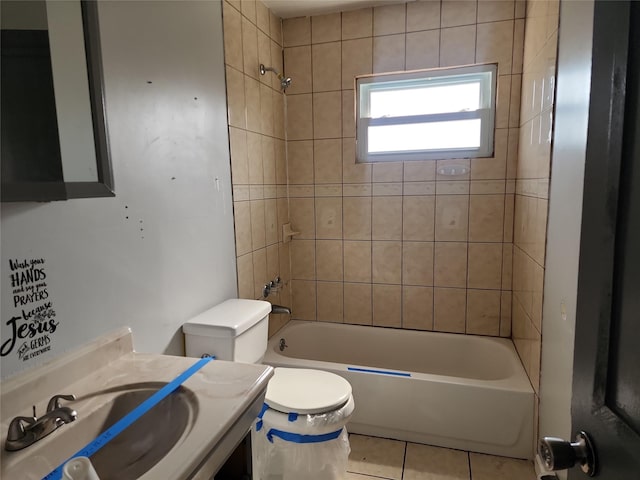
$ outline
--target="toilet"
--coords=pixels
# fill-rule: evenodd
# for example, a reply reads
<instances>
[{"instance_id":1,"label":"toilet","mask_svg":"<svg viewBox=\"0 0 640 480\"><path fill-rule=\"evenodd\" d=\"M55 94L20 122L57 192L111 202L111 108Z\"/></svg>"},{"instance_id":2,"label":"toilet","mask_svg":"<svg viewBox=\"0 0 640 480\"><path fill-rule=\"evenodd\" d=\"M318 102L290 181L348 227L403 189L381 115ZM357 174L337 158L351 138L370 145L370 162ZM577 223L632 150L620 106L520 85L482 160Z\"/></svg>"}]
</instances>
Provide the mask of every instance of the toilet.
<instances>
[{"instance_id":1,"label":"toilet","mask_svg":"<svg viewBox=\"0 0 640 480\"><path fill-rule=\"evenodd\" d=\"M263 408L251 432L253 448L254 472L259 472L259 476L254 475L254 479L288 479L329 480L341 478L344 473L349 452L349 444L345 426L351 417L355 406L350 385L345 379L332 373L318 370L286 368L277 367L268 385ZM183 325L186 355L192 357L212 356L216 359L246 363L261 363L266 352L268 339L268 320L272 304L262 300L230 299L190 319Z\"/></svg>"}]
</instances>

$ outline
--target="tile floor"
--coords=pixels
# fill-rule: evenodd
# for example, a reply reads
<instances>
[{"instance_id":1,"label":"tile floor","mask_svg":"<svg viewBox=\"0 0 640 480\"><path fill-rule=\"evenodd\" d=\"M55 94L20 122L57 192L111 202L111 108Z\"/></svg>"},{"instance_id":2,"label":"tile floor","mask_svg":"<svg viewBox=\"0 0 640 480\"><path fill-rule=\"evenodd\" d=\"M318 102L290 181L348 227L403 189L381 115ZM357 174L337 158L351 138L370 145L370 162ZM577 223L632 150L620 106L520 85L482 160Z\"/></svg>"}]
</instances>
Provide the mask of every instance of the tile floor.
<instances>
[{"instance_id":1,"label":"tile floor","mask_svg":"<svg viewBox=\"0 0 640 480\"><path fill-rule=\"evenodd\" d=\"M413 443L354 434L350 434L351 453L349 458L348 473L344 480L500 480L536 480L532 462L528 461L474 453Z\"/></svg>"}]
</instances>

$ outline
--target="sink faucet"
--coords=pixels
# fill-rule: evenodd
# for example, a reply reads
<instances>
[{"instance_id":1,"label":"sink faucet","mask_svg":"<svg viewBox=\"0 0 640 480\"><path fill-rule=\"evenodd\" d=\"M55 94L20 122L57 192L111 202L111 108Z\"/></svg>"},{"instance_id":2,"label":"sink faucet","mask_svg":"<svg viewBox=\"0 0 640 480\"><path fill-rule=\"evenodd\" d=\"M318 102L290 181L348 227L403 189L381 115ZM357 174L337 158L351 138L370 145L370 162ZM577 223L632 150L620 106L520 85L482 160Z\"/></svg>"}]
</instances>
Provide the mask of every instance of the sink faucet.
<instances>
[{"instance_id":1,"label":"sink faucet","mask_svg":"<svg viewBox=\"0 0 640 480\"><path fill-rule=\"evenodd\" d=\"M73 395L54 395L47 404L47 412L38 419L35 414L35 405L33 417L27 417L19 416L14 418L10 423L5 445L5 450L10 451L14 451L22 449L36 442L51 433L62 425L72 422L76 419L77 415L76 411L68 407L60 405L60 399L72 401L77 398Z\"/></svg>"}]
</instances>

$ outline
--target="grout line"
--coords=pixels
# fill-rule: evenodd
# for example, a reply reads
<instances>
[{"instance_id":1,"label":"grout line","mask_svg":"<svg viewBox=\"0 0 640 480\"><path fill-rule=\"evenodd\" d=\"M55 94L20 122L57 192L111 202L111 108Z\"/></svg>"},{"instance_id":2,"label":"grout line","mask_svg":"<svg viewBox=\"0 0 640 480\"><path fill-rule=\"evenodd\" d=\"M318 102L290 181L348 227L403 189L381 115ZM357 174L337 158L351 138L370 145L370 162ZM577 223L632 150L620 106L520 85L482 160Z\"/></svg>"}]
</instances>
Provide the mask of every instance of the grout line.
<instances>
[{"instance_id":1,"label":"grout line","mask_svg":"<svg viewBox=\"0 0 640 480\"><path fill-rule=\"evenodd\" d=\"M469 480L473 480L472 477L472 469L471 464L470 453L466 451L468 463L469 479Z\"/></svg>"}]
</instances>

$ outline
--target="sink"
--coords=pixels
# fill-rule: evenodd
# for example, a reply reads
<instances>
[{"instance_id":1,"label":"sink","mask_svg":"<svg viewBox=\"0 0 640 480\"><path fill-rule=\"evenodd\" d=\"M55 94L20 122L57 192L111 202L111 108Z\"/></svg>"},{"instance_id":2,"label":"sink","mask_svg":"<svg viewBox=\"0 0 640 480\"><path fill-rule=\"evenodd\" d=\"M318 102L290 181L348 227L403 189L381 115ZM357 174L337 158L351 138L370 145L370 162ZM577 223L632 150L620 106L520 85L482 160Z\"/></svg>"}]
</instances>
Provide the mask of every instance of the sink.
<instances>
[{"instance_id":1,"label":"sink","mask_svg":"<svg viewBox=\"0 0 640 480\"><path fill-rule=\"evenodd\" d=\"M138 479L164 457L180 440L188 431L197 416L197 403L193 393L182 387L165 398L97 452L90 458L101 480L115 480ZM108 411L108 415L99 429L99 433L106 430L165 385L160 383L156 388L147 388L128 391L115 397Z\"/></svg>"},{"instance_id":2,"label":"sink","mask_svg":"<svg viewBox=\"0 0 640 480\"><path fill-rule=\"evenodd\" d=\"M4 444L11 420L17 416L29 415L33 404L40 415L45 411L51 397L57 394L76 394L77 400L62 403L78 412L77 420L61 426L50 434L24 449L11 452L2 451L0 466L0 479L40 480L86 446L156 392L195 364L197 359L133 351L133 341L130 329L123 328L98 338L79 348L11 379L2 381L0 392L0 443ZM178 388L91 456L91 460L101 480L116 479L120 480L137 479L206 480L212 478L247 432L261 409L268 381L273 374L273 367L218 361L211 361L189 378Z\"/></svg>"},{"instance_id":3,"label":"sink","mask_svg":"<svg viewBox=\"0 0 640 480\"><path fill-rule=\"evenodd\" d=\"M189 432L197 418L198 404L195 394L185 387L179 387L90 457L92 463L101 480L136 480L165 457ZM64 404L81 412L91 405L99 405L86 416L79 415L77 420L61 427L40 441L18 452L28 452L29 456L16 463L15 468L19 471L27 468L27 464L34 462L57 466L84 447L143 402L167 383L161 382L148 382L141 384L122 385L118 387L91 393ZM4 460L9 460L15 452L3 452Z\"/></svg>"}]
</instances>

